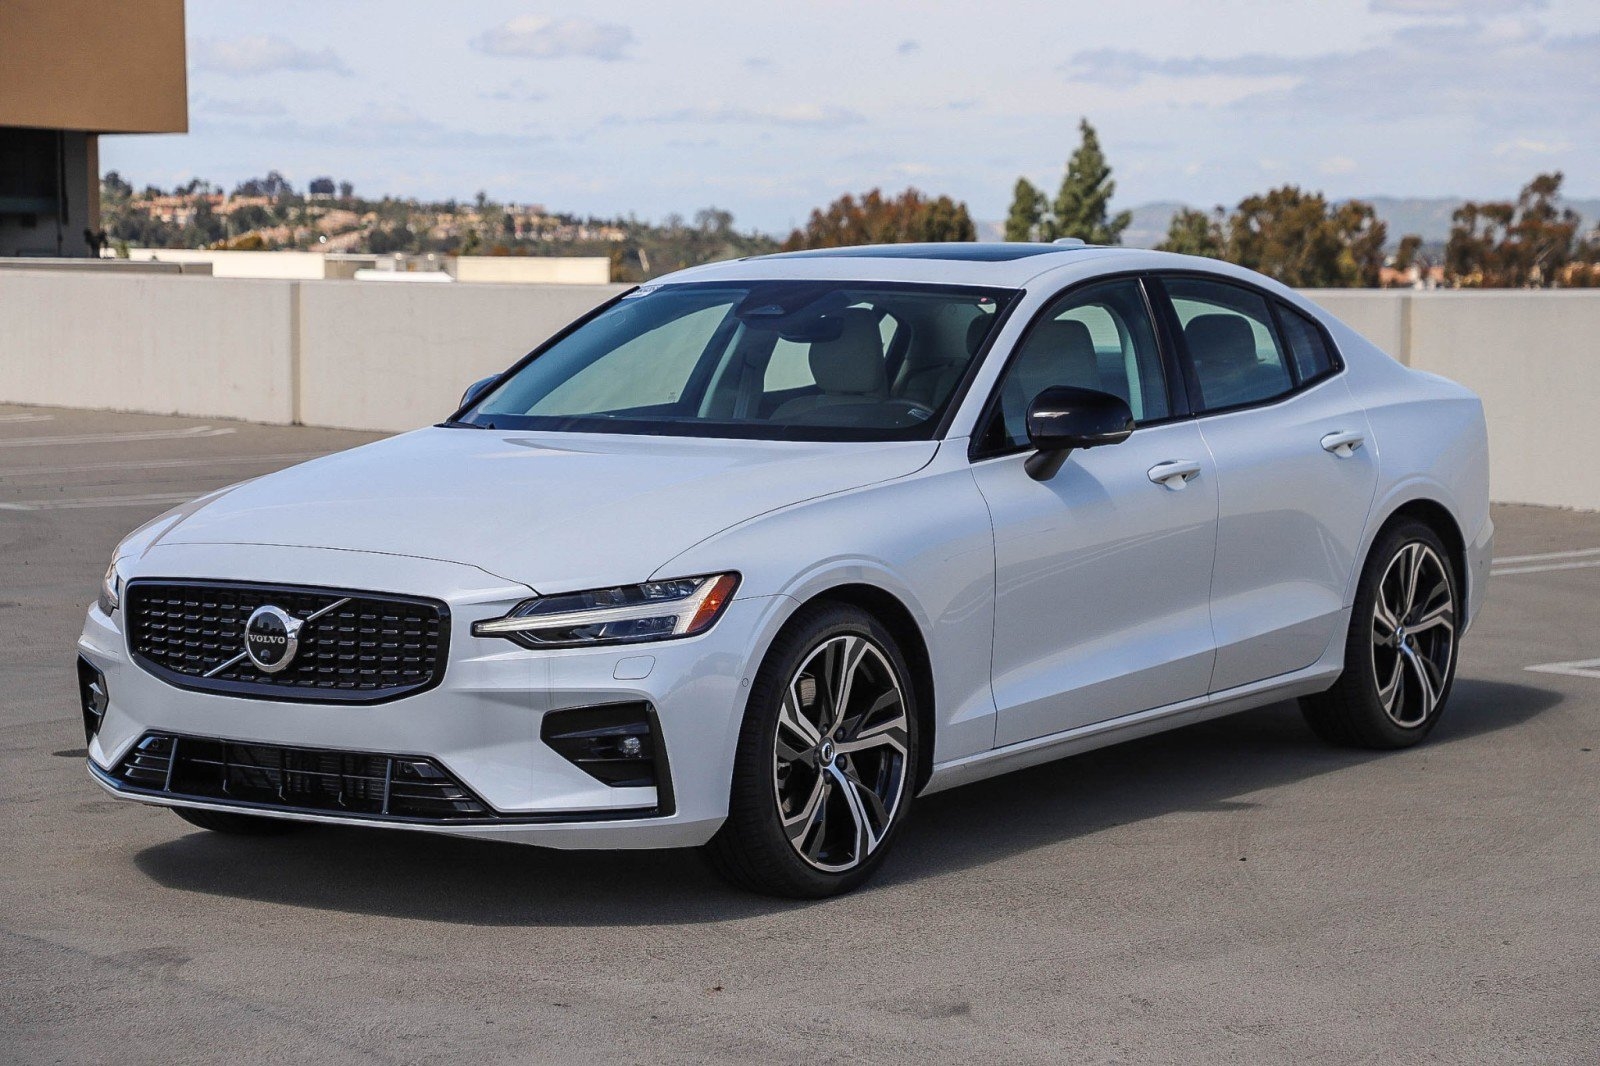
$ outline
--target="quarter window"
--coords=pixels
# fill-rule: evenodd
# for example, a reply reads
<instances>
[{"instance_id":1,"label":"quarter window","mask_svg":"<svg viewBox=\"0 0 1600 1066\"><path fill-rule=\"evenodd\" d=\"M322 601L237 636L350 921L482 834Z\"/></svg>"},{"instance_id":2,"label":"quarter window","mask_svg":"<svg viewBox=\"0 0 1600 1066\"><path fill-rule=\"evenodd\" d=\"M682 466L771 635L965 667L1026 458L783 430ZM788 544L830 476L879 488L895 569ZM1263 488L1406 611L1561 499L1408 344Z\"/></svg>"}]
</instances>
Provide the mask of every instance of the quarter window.
<instances>
[{"instance_id":1,"label":"quarter window","mask_svg":"<svg viewBox=\"0 0 1600 1066\"><path fill-rule=\"evenodd\" d=\"M1199 409L1210 411L1265 401L1289 393L1295 387L1291 371L1273 328L1270 307L1262 295L1232 285L1194 278L1167 278L1163 282L1181 328L1185 345L1201 391Z\"/></svg>"},{"instance_id":2,"label":"quarter window","mask_svg":"<svg viewBox=\"0 0 1600 1066\"><path fill-rule=\"evenodd\" d=\"M1028 444L1025 422L1028 406L1041 391L1054 386L1074 386L1110 393L1125 400L1138 423L1168 418L1170 412L1159 350L1138 281L1116 280L1072 291L1046 310L1030 329L1001 381L998 406L983 438L986 450L1001 451Z\"/></svg>"},{"instance_id":3,"label":"quarter window","mask_svg":"<svg viewBox=\"0 0 1600 1066\"><path fill-rule=\"evenodd\" d=\"M1278 304L1279 318L1286 344L1289 350L1300 381L1306 384L1333 372L1333 360L1322 331L1307 317L1284 304Z\"/></svg>"}]
</instances>

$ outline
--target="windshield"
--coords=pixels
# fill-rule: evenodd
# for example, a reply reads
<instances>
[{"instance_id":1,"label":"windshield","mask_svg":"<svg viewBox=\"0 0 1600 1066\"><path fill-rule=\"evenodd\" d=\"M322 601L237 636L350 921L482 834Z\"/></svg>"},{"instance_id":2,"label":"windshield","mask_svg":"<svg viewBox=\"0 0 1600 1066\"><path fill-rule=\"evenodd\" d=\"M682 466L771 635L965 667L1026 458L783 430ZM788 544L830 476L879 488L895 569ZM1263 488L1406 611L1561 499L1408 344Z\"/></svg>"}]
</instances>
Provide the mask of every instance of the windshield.
<instances>
[{"instance_id":1,"label":"windshield","mask_svg":"<svg viewBox=\"0 0 1600 1066\"><path fill-rule=\"evenodd\" d=\"M460 423L496 428L822 440L898 440L931 438L966 371L1015 293L1005 290L903 284L796 281L762 281L649 286L634 290L543 349L459 416Z\"/></svg>"}]
</instances>

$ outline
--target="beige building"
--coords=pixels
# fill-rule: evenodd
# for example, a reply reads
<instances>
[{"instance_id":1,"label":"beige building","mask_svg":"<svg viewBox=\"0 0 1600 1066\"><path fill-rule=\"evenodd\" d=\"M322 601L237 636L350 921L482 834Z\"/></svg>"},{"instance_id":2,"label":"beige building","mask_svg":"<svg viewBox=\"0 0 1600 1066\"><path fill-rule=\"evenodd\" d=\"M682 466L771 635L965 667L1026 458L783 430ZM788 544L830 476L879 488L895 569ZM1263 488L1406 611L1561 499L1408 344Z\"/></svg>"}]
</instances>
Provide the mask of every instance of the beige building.
<instances>
[{"instance_id":1,"label":"beige building","mask_svg":"<svg viewBox=\"0 0 1600 1066\"><path fill-rule=\"evenodd\" d=\"M96 234L100 231L98 137L103 133L186 133L188 121L183 0L140 0L136 5L115 0L0 0L0 256L84 256L94 254Z\"/></svg>"}]
</instances>

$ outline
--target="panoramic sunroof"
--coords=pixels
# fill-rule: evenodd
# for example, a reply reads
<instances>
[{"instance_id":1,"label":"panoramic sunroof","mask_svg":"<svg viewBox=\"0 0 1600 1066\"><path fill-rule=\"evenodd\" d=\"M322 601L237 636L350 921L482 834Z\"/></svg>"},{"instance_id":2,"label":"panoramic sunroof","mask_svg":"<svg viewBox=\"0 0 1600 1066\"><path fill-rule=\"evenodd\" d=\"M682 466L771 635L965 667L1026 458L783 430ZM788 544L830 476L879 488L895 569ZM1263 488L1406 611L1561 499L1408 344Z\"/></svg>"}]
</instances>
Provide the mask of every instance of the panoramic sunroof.
<instances>
[{"instance_id":1,"label":"panoramic sunroof","mask_svg":"<svg viewBox=\"0 0 1600 1066\"><path fill-rule=\"evenodd\" d=\"M950 242L858 247L825 248L772 254L761 258L880 258L943 260L981 262L1006 262L1033 256L1069 251L1078 246L1024 243L986 243Z\"/></svg>"}]
</instances>

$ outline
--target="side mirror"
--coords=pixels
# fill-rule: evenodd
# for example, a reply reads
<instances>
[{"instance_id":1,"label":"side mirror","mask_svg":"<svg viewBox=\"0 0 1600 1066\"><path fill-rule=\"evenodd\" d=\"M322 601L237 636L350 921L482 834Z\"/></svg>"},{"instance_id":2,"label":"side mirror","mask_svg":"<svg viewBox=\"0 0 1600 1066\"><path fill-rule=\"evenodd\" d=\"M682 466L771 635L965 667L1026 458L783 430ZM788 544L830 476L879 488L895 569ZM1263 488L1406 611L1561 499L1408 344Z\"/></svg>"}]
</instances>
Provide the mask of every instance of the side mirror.
<instances>
[{"instance_id":1,"label":"side mirror","mask_svg":"<svg viewBox=\"0 0 1600 1066\"><path fill-rule=\"evenodd\" d=\"M500 375L496 374L482 379L471 384L463 394L459 407L463 409L475 402L487 389L499 379Z\"/></svg>"},{"instance_id":2,"label":"side mirror","mask_svg":"<svg viewBox=\"0 0 1600 1066\"><path fill-rule=\"evenodd\" d=\"M1025 469L1034 480L1044 481L1054 477L1072 450L1120 443L1133 432L1135 425L1129 405L1119 397L1100 391L1068 386L1056 386L1044 390L1033 399L1027 411L1026 426L1030 442L1038 450L1026 460Z\"/></svg>"}]
</instances>

